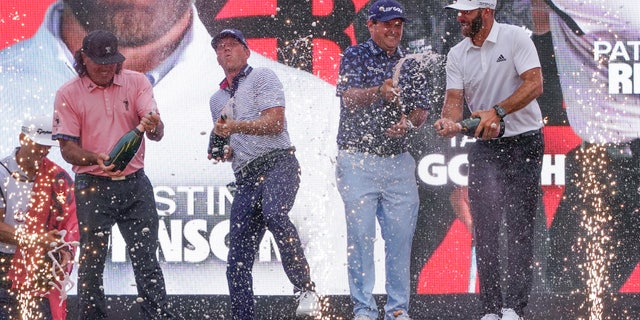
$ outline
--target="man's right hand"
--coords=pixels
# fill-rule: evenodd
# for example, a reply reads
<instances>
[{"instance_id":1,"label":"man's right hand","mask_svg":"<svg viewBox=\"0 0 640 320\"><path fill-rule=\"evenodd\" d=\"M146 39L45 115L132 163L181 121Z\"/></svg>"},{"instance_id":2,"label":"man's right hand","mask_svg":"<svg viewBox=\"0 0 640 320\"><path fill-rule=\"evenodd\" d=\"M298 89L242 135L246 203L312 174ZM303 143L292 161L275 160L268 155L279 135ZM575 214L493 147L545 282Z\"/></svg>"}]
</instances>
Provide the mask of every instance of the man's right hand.
<instances>
[{"instance_id":1,"label":"man's right hand","mask_svg":"<svg viewBox=\"0 0 640 320\"><path fill-rule=\"evenodd\" d=\"M457 123L449 119L445 118L442 118L437 120L434 124L434 128L436 129L437 134L443 137L451 138L460 133L461 128Z\"/></svg>"},{"instance_id":2,"label":"man's right hand","mask_svg":"<svg viewBox=\"0 0 640 320\"><path fill-rule=\"evenodd\" d=\"M60 242L60 235L58 234L58 230L50 230L40 236L40 244L44 246L49 249L51 249L58 245Z\"/></svg>"},{"instance_id":3,"label":"man's right hand","mask_svg":"<svg viewBox=\"0 0 640 320\"><path fill-rule=\"evenodd\" d=\"M123 173L122 172L121 170L116 171L112 171L115 167L115 163L112 163L108 166L105 165L105 161L110 159L109 155L104 153L99 153L96 160L99 166L103 172L112 177L119 176Z\"/></svg>"}]
</instances>

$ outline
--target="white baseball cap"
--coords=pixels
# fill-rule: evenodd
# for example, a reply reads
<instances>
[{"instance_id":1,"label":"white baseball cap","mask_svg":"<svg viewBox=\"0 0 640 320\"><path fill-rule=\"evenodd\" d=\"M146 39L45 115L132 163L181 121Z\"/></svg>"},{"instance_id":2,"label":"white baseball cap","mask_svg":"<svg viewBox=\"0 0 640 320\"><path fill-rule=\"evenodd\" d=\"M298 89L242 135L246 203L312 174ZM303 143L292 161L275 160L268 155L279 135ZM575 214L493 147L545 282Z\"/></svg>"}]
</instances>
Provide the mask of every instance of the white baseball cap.
<instances>
[{"instance_id":1,"label":"white baseball cap","mask_svg":"<svg viewBox=\"0 0 640 320\"><path fill-rule=\"evenodd\" d=\"M448 5L444 8L449 8L457 10L474 10L480 8L487 8L495 10L497 4L497 0L456 0L453 4Z\"/></svg>"},{"instance_id":2,"label":"white baseball cap","mask_svg":"<svg viewBox=\"0 0 640 320\"><path fill-rule=\"evenodd\" d=\"M24 121L21 128L21 132L25 134L28 138L37 144L47 146L58 146L58 140L52 140L52 115L44 115L28 119Z\"/></svg>"}]
</instances>

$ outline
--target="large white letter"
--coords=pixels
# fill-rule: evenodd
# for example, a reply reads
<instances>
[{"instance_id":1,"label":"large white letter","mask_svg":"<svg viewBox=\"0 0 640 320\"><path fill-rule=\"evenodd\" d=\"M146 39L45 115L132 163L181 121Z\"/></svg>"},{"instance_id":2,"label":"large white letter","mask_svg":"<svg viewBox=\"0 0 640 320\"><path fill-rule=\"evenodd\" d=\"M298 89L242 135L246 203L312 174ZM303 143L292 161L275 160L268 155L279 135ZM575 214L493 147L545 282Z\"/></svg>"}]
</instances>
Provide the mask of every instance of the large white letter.
<instances>
[{"instance_id":1,"label":"large white letter","mask_svg":"<svg viewBox=\"0 0 640 320\"><path fill-rule=\"evenodd\" d=\"M633 86L631 78L633 75L633 71L631 66L625 63L609 63L609 94L633 94Z\"/></svg>"},{"instance_id":2,"label":"large white letter","mask_svg":"<svg viewBox=\"0 0 640 320\"><path fill-rule=\"evenodd\" d=\"M593 49L594 55L594 61L599 61L600 59L600 55L608 55L611 50L612 46L611 45L608 41L595 41L594 44L594 51Z\"/></svg>"},{"instance_id":3,"label":"large white letter","mask_svg":"<svg viewBox=\"0 0 640 320\"><path fill-rule=\"evenodd\" d=\"M160 248L164 257L165 261L172 262L182 262L182 240L183 236L182 229L182 220L170 220L170 235L165 222L165 220L159 220L159 226L158 239Z\"/></svg>"},{"instance_id":4,"label":"large white letter","mask_svg":"<svg viewBox=\"0 0 640 320\"><path fill-rule=\"evenodd\" d=\"M437 186L446 184L448 179L447 174L447 168L445 164L445 160L444 155L440 154L431 154L422 158L419 163L418 168L418 175L422 181L423 181L427 184Z\"/></svg>"},{"instance_id":5,"label":"large white letter","mask_svg":"<svg viewBox=\"0 0 640 320\"><path fill-rule=\"evenodd\" d=\"M192 220L186 223L184 233L186 241L190 244L184 251L184 258L185 262L200 262L205 260L209 255L209 243L202 233L206 234L207 230L207 222L203 219L199 219L195 220Z\"/></svg>"},{"instance_id":6,"label":"large white letter","mask_svg":"<svg viewBox=\"0 0 640 320\"><path fill-rule=\"evenodd\" d=\"M561 154L551 155L544 154L543 158L542 169L541 183L543 186L550 185L565 185L565 160L566 156Z\"/></svg>"}]
</instances>

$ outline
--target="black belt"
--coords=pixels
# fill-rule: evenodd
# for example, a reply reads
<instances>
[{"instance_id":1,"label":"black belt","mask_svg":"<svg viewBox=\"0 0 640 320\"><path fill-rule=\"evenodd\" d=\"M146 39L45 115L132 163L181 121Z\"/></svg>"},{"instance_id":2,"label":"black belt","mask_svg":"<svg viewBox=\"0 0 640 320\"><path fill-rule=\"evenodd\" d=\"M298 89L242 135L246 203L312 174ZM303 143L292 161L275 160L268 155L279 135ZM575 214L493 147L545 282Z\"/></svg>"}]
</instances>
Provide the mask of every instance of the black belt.
<instances>
[{"instance_id":1,"label":"black belt","mask_svg":"<svg viewBox=\"0 0 640 320\"><path fill-rule=\"evenodd\" d=\"M135 179L145 176L144 169L139 169L139 170L135 172L128 175L118 176L113 177L109 176L102 176L85 173L80 173L76 174L76 180L79 178L86 178L102 180L111 181L122 181L126 180Z\"/></svg>"},{"instance_id":2,"label":"black belt","mask_svg":"<svg viewBox=\"0 0 640 320\"><path fill-rule=\"evenodd\" d=\"M541 129L535 129L537 130L533 130L522 133L518 135L508 137L504 137L487 140L480 140L478 141L482 143L493 144L505 144L516 143L523 139L529 138L534 136L541 135L542 132Z\"/></svg>"},{"instance_id":3,"label":"black belt","mask_svg":"<svg viewBox=\"0 0 640 320\"><path fill-rule=\"evenodd\" d=\"M257 170L264 169L266 165L274 162L274 159L281 155L288 153L292 154L297 150L293 146L286 149L277 149L269 152L251 161L236 171L236 175L240 174L240 177L245 177L250 174L257 171Z\"/></svg>"}]
</instances>

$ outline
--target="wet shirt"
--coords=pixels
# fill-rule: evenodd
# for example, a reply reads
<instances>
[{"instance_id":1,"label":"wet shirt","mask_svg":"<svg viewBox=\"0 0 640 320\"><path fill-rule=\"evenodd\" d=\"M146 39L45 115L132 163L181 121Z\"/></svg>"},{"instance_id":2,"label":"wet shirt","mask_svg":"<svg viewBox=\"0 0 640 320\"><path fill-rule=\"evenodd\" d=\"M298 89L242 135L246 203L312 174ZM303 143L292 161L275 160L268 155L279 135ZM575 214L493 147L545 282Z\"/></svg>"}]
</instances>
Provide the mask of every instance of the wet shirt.
<instances>
[{"instance_id":1,"label":"wet shirt","mask_svg":"<svg viewBox=\"0 0 640 320\"><path fill-rule=\"evenodd\" d=\"M220 89L210 98L210 109L214 123L224 111L227 116L238 121L245 121L260 118L262 111L275 107L285 107L285 97L282 83L271 69L263 68L253 68L246 66L242 72L237 75L232 84L223 81ZM230 135L230 145L233 151L232 169L237 171L253 160L276 149L287 149L291 146L286 119L283 131L275 135L253 135L238 133Z\"/></svg>"},{"instance_id":2,"label":"wet shirt","mask_svg":"<svg viewBox=\"0 0 640 320\"><path fill-rule=\"evenodd\" d=\"M523 82L519 75L529 70L540 67L539 57L534 44L525 30L516 26L498 23L494 21L493 26L487 38L481 46L475 46L468 36L448 52L446 65L447 89L464 89L464 99L471 112L488 109L512 95ZM542 127L542 113L535 99L521 109L508 115L504 118L505 124L505 137L513 136Z\"/></svg>"},{"instance_id":3,"label":"wet shirt","mask_svg":"<svg viewBox=\"0 0 640 320\"><path fill-rule=\"evenodd\" d=\"M401 138L390 138L385 135L385 131L400 119L403 111L408 114L417 107L428 109L427 104L413 103L406 104L404 110L394 104L386 102L381 98L375 103L369 106L350 109L346 107L342 98L341 100L340 117L337 141L339 147L357 150L363 152L368 152L383 156L398 154L407 151L408 141L406 136ZM394 67L404 55L399 48L391 57L370 38L367 42L350 47L345 50L341 61L337 89L337 96L341 97L350 88L368 88L381 85L385 80L393 77Z\"/></svg>"},{"instance_id":4,"label":"wet shirt","mask_svg":"<svg viewBox=\"0 0 640 320\"><path fill-rule=\"evenodd\" d=\"M60 138L79 142L82 148L92 152L108 154L123 135L132 130L139 124L142 117L150 112L158 112L151 85L148 79L143 74L128 70L122 69L120 73L115 75L113 84L107 87L101 87L92 82L88 76L74 78L61 87L57 92L54 104L55 114L53 128L53 134L54 140ZM144 167L144 157L145 145L143 140L137 153L123 172L124 176L133 173ZM107 176L97 164L89 166L73 166L73 172Z\"/></svg>"}]
</instances>

